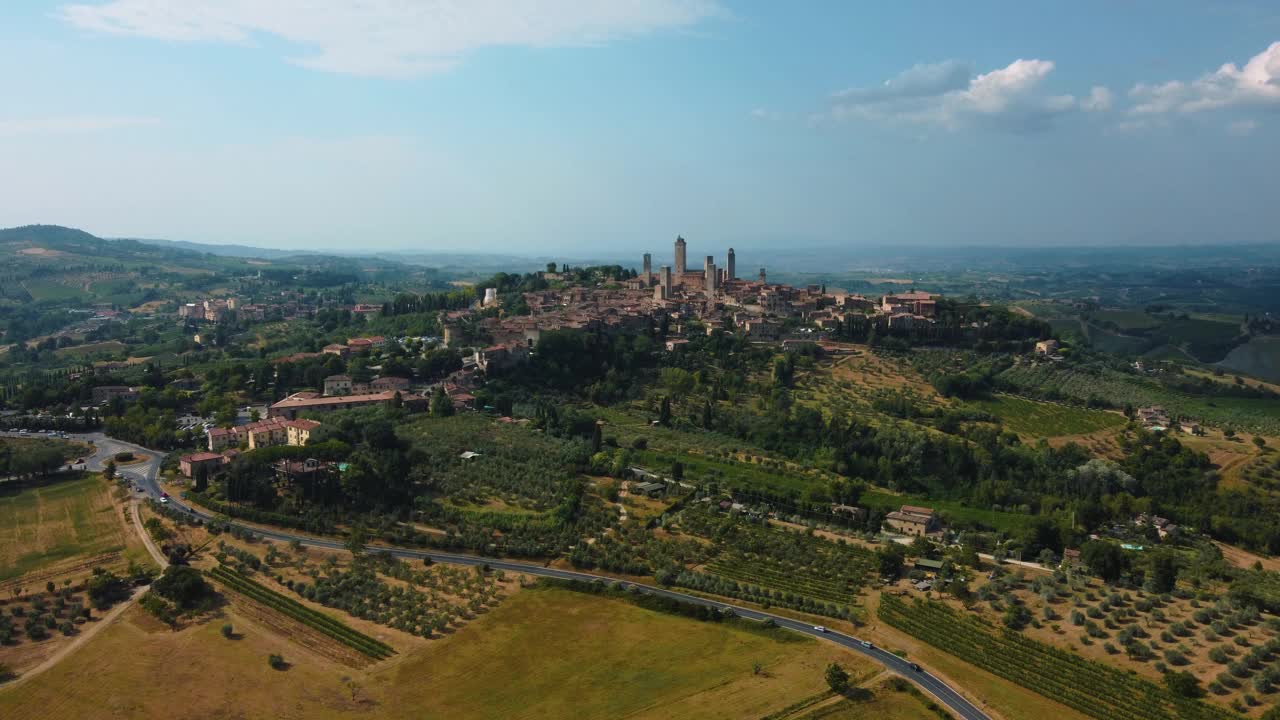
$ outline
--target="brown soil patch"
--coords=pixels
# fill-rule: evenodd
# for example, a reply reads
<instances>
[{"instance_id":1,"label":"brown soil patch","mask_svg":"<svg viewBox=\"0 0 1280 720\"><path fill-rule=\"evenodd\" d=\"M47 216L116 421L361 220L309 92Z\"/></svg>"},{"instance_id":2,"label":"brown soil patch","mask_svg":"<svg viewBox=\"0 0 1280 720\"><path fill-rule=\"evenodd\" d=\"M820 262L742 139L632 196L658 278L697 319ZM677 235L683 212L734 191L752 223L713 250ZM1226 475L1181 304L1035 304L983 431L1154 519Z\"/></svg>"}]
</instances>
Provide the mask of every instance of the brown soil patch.
<instances>
[{"instance_id":1,"label":"brown soil patch","mask_svg":"<svg viewBox=\"0 0 1280 720\"><path fill-rule=\"evenodd\" d=\"M1238 547L1217 541L1213 542L1221 551L1225 560L1235 566L1242 568L1252 568L1256 563L1260 563L1265 570L1274 572L1280 570L1280 558L1261 556Z\"/></svg>"}]
</instances>

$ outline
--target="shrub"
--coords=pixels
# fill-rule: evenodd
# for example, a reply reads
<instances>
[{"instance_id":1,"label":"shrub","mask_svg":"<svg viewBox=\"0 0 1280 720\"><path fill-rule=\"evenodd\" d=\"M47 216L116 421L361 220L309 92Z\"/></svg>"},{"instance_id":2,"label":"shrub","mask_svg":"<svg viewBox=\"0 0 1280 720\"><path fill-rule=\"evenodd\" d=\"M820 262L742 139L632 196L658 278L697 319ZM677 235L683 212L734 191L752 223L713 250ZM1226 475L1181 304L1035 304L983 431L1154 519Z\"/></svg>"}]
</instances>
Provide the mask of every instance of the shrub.
<instances>
[{"instance_id":1,"label":"shrub","mask_svg":"<svg viewBox=\"0 0 1280 720\"><path fill-rule=\"evenodd\" d=\"M211 602L213 591L199 570L188 566L170 565L161 577L155 581L152 587L153 591L162 597L172 601L181 609L190 611L206 607Z\"/></svg>"},{"instance_id":2,"label":"shrub","mask_svg":"<svg viewBox=\"0 0 1280 720\"><path fill-rule=\"evenodd\" d=\"M288 666L282 656L278 654L270 654L268 657L268 663L271 668L277 670L283 670Z\"/></svg>"},{"instance_id":3,"label":"shrub","mask_svg":"<svg viewBox=\"0 0 1280 720\"><path fill-rule=\"evenodd\" d=\"M1197 678L1191 673L1187 671L1169 672L1164 675L1164 682L1171 692L1182 697L1193 698L1201 697L1204 693Z\"/></svg>"},{"instance_id":4,"label":"shrub","mask_svg":"<svg viewBox=\"0 0 1280 720\"><path fill-rule=\"evenodd\" d=\"M234 636L234 631L233 627L230 623L226 623L221 626L221 633L223 637L229 639Z\"/></svg>"}]
</instances>

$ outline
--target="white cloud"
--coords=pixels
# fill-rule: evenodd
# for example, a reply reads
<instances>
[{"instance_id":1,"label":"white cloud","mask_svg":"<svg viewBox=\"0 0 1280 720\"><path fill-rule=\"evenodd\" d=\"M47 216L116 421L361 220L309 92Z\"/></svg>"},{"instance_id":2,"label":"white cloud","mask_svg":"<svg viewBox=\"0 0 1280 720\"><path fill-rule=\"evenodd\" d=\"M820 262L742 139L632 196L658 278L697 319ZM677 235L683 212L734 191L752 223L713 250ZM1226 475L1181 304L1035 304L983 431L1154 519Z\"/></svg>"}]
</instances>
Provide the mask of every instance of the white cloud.
<instances>
[{"instance_id":1,"label":"white cloud","mask_svg":"<svg viewBox=\"0 0 1280 720\"><path fill-rule=\"evenodd\" d=\"M871 104L907 98L927 97L965 88L969 82L972 71L971 66L958 60L949 60L935 64L918 64L877 86L869 88L853 88L833 93L832 99L846 105Z\"/></svg>"},{"instance_id":2,"label":"white cloud","mask_svg":"<svg viewBox=\"0 0 1280 720\"><path fill-rule=\"evenodd\" d=\"M1039 87L1056 66L1052 61L1037 59L1018 59L1003 68L973 76L969 65L953 60L935 64L917 65L876 87L843 90L832 95L830 111L822 117L837 119L861 118L917 124L935 125L950 129L978 123L1022 131L1043 128L1054 116L1082 109L1095 110L1105 109L1092 94L1086 107L1072 95L1045 95L1039 92Z\"/></svg>"},{"instance_id":3,"label":"white cloud","mask_svg":"<svg viewBox=\"0 0 1280 720\"><path fill-rule=\"evenodd\" d=\"M1092 88L1088 97L1081 99L1080 103L1081 109L1090 112L1102 112L1109 111L1113 104L1113 94L1106 86L1096 86Z\"/></svg>"},{"instance_id":4,"label":"white cloud","mask_svg":"<svg viewBox=\"0 0 1280 720\"><path fill-rule=\"evenodd\" d=\"M0 119L0 137L36 134L82 133L159 125L158 118L138 116L98 115L81 115L77 116L56 116L33 118Z\"/></svg>"},{"instance_id":5,"label":"white cloud","mask_svg":"<svg viewBox=\"0 0 1280 720\"><path fill-rule=\"evenodd\" d=\"M89 31L183 42L250 44L258 34L276 36L303 48L306 54L289 58L292 63L316 70L364 76L411 77L447 69L478 48L506 46L545 47L598 45L616 38L690 26L723 12L716 0L368 0L356 3L329 3L318 0L113 0L62 6L60 16L70 24Z\"/></svg>"},{"instance_id":6,"label":"white cloud","mask_svg":"<svg viewBox=\"0 0 1280 720\"><path fill-rule=\"evenodd\" d=\"M1229 107L1260 106L1280 106L1280 42L1276 42L1251 58L1242 68L1227 62L1216 71L1189 82L1175 80L1156 84L1138 83L1128 93L1135 103L1130 112L1136 114L1191 113Z\"/></svg>"}]
</instances>

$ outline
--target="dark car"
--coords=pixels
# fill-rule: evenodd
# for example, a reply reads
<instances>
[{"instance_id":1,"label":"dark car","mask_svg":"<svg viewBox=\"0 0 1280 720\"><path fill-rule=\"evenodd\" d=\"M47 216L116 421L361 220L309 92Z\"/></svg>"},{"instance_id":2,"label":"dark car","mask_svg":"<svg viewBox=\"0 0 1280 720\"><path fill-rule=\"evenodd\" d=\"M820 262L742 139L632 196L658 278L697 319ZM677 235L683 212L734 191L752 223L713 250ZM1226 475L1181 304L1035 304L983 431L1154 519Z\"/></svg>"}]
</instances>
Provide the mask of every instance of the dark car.
<instances>
[{"instance_id":1,"label":"dark car","mask_svg":"<svg viewBox=\"0 0 1280 720\"><path fill-rule=\"evenodd\" d=\"M922 670L920 666L918 664L914 663L910 663L909 666L914 672L921 672Z\"/></svg>"}]
</instances>

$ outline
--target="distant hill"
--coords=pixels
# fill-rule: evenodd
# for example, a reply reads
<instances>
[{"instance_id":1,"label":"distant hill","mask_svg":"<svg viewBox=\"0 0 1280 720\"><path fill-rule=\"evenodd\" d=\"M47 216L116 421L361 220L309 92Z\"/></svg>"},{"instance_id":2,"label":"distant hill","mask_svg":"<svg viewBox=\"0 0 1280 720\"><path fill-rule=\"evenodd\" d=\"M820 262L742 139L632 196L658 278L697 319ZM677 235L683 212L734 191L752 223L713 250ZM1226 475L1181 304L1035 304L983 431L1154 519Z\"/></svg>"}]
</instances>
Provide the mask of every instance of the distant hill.
<instances>
[{"instance_id":1,"label":"distant hill","mask_svg":"<svg viewBox=\"0 0 1280 720\"><path fill-rule=\"evenodd\" d=\"M225 257L237 257L272 260L313 255L324 255L326 254L307 250L284 250L233 244L226 245L177 240L136 238L132 238L127 240L157 247L177 249ZM335 253L328 253L327 255L338 255Z\"/></svg>"},{"instance_id":2,"label":"distant hill","mask_svg":"<svg viewBox=\"0 0 1280 720\"><path fill-rule=\"evenodd\" d=\"M14 252L35 260L43 255L38 250L50 251L51 256L62 253L84 256L122 259L127 258L152 257L162 254L133 240L109 240L100 238L82 230L54 225L31 225L0 230L0 246L6 246Z\"/></svg>"}]
</instances>

